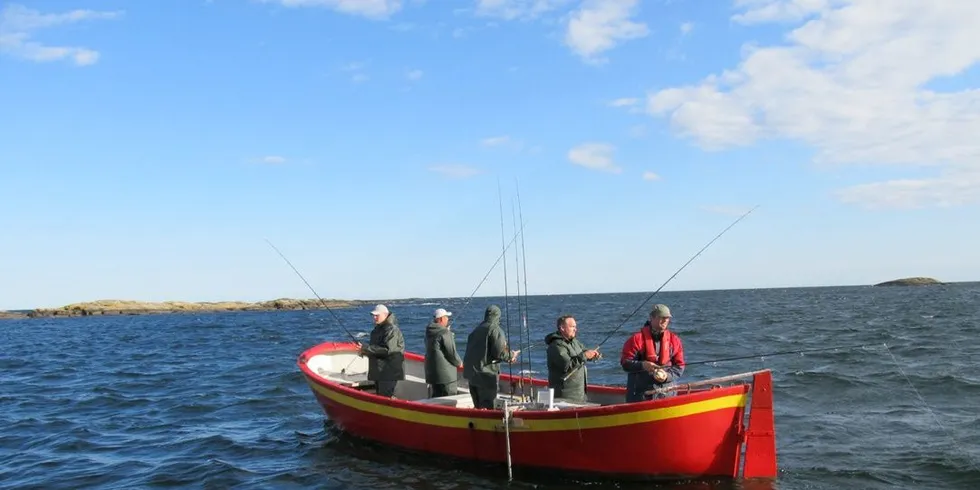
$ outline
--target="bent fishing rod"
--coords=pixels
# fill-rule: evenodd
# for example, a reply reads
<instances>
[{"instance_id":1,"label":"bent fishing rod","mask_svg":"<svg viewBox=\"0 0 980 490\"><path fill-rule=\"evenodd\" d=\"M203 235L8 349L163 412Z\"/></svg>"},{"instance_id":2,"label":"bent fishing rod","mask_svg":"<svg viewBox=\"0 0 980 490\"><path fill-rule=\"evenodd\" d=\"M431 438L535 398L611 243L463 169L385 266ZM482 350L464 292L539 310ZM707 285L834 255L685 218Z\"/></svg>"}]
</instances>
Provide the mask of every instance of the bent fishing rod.
<instances>
[{"instance_id":1,"label":"bent fishing rod","mask_svg":"<svg viewBox=\"0 0 980 490\"><path fill-rule=\"evenodd\" d=\"M771 357L783 355L801 354L837 350L843 350L883 345L887 350L887 344L877 343L871 343L832 347L768 353L700 361L689 363L685 363L684 366L696 365L737 360ZM705 380L695 381L682 384L672 384L655 388L646 391L646 394L660 394L672 391L677 391L703 385L727 381L744 378L764 371L765 370L756 371L718 378L713 378Z\"/></svg>"},{"instance_id":2,"label":"bent fishing rod","mask_svg":"<svg viewBox=\"0 0 980 490\"><path fill-rule=\"evenodd\" d=\"M348 335L355 343L359 342L355 336L350 332L342 321L316 292L310 284L285 256L267 239L265 240L284 260L309 288L321 303L323 306L333 317Z\"/></svg>"},{"instance_id":3,"label":"bent fishing rod","mask_svg":"<svg viewBox=\"0 0 980 490\"><path fill-rule=\"evenodd\" d=\"M740 356L692 362L685 362L684 366L708 364L738 360L772 357L786 355L801 354L830 351L835 350L843 350L882 345L879 343L866 343L862 344L840 346L790 351L784 351L769 353Z\"/></svg>"},{"instance_id":4,"label":"bent fishing rod","mask_svg":"<svg viewBox=\"0 0 980 490\"><path fill-rule=\"evenodd\" d=\"M756 205L729 225L705 245L675 272L656 290L651 294L635 309L611 332L595 347L596 351L617 332L642 308L682 271L716 241L729 230L760 206ZM571 370L562 380L566 380L570 377L584 364L580 364L579 366Z\"/></svg>"}]
</instances>

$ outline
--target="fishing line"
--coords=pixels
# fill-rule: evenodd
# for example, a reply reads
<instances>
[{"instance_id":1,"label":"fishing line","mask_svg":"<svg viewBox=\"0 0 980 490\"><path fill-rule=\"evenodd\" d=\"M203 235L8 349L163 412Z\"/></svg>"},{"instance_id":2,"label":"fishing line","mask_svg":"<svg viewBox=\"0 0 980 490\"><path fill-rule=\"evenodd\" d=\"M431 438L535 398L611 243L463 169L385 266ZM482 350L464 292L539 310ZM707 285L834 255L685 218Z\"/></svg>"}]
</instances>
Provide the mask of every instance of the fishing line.
<instances>
[{"instance_id":1,"label":"fishing line","mask_svg":"<svg viewBox=\"0 0 980 490\"><path fill-rule=\"evenodd\" d=\"M603 345L614 334L648 302L657 294L674 278L711 245L718 239L739 222L760 206L757 205L742 215L717 235L675 272L655 291L651 294L618 325L604 340L597 345L596 350Z\"/></svg>"},{"instance_id":2,"label":"fishing line","mask_svg":"<svg viewBox=\"0 0 980 490\"><path fill-rule=\"evenodd\" d=\"M909 377L902 368L898 359L886 343L882 343L891 357L897 368L919 400L928 413L929 413L946 436L950 443L958 450L965 455L974 470L980 471L980 467L972 455L968 452L953 438L951 434L942 423L934 411L930 407L919 391L914 385Z\"/></svg>"},{"instance_id":3,"label":"fishing line","mask_svg":"<svg viewBox=\"0 0 980 490\"><path fill-rule=\"evenodd\" d=\"M489 277L492 272L499 263L505 256L506 250L510 248L510 246L514 244L519 235L516 232L508 244L504 251L496 260L486 273L482 280L481 280L460 309L460 313L455 315L457 319L456 321L458 324L459 319L466 310L475 295L482 285ZM522 232L527 223L522 221L521 232Z\"/></svg>"},{"instance_id":4,"label":"fishing line","mask_svg":"<svg viewBox=\"0 0 980 490\"><path fill-rule=\"evenodd\" d=\"M611 332L598 344L594 350L597 350L617 332L623 327L629 319L633 316L648 302L656 295L675 277L712 244L729 230L760 206L756 205L729 225L705 245L672 275L655 291L651 294ZM570 371L563 379L566 381L585 364L581 364Z\"/></svg>"},{"instance_id":5,"label":"fishing line","mask_svg":"<svg viewBox=\"0 0 980 490\"><path fill-rule=\"evenodd\" d=\"M264 239L283 259L301 279L308 287L322 304L324 308L328 311L355 343L358 342L356 338L347 328L340 318L329 308L324 300L318 295L314 289L304 277L282 253L279 249L272 244L268 239Z\"/></svg>"}]
</instances>

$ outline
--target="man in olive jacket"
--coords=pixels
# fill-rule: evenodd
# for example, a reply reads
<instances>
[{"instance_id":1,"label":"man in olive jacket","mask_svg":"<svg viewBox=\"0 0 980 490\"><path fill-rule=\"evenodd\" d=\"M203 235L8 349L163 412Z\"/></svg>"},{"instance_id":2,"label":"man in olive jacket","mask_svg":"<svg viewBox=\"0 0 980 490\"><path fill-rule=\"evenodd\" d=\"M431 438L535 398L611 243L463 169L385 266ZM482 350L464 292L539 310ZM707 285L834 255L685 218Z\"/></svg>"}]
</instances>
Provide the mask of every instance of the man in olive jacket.
<instances>
[{"instance_id":1,"label":"man in olive jacket","mask_svg":"<svg viewBox=\"0 0 980 490\"><path fill-rule=\"evenodd\" d=\"M479 324L468 336L464 359L464 366L463 375L468 380L470 393L475 408L481 409L493 409L493 403L497 395L499 379L499 362L515 363L518 357L520 350L511 351L508 347L506 339L499 322L501 313L500 308L494 304L486 308L484 321Z\"/></svg>"},{"instance_id":2,"label":"man in olive jacket","mask_svg":"<svg viewBox=\"0 0 980 490\"><path fill-rule=\"evenodd\" d=\"M557 323L557 331L551 333L546 336L548 377L549 388L553 388L555 397L565 399L569 401L582 403L586 402L587 370L585 365L586 361L594 361L601 357L597 350L587 350L583 344L576 338L577 330L576 320L571 315L565 315L558 318Z\"/></svg>"},{"instance_id":3,"label":"man in olive jacket","mask_svg":"<svg viewBox=\"0 0 980 490\"><path fill-rule=\"evenodd\" d=\"M452 396L458 393L457 379L458 381L457 368L464 365L457 352L454 334L449 327L449 317L453 314L440 307L434 313L433 321L426 326L425 337L426 350L424 366L426 383L431 386L430 397Z\"/></svg>"},{"instance_id":4,"label":"man in olive jacket","mask_svg":"<svg viewBox=\"0 0 980 490\"><path fill-rule=\"evenodd\" d=\"M384 305L378 304L371 313L374 318L375 325L370 335L369 345L358 344L360 354L368 357L368 372L367 379L376 382L378 396L393 397L398 380L405 380L404 365L404 338L399 328L396 316Z\"/></svg>"}]
</instances>

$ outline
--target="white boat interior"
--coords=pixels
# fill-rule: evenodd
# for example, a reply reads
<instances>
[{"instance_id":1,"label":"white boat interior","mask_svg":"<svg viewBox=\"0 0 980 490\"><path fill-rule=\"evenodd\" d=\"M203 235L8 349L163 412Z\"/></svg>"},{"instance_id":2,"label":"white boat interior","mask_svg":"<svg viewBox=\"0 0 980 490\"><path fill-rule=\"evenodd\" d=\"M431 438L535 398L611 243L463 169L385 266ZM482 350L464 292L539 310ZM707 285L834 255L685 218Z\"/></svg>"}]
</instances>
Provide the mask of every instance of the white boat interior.
<instances>
[{"instance_id":1,"label":"white boat interior","mask_svg":"<svg viewBox=\"0 0 980 490\"><path fill-rule=\"evenodd\" d=\"M513 406L536 407L540 409L560 410L618 404L625 402L624 395L587 392L587 402L581 403L555 398L547 387L527 386L523 388L515 387L512 395L509 380L501 379L498 389L496 406L502 407L504 401ZM306 362L311 371L328 381L370 393L375 393L375 383L367 380L368 358L349 352L331 352L312 356ZM429 385L424 381L424 362L405 359L405 379L396 385L395 398L403 400L461 408L473 408L467 380L460 375L458 379L458 395L431 398ZM507 373L507 368L502 366L501 374Z\"/></svg>"}]
</instances>

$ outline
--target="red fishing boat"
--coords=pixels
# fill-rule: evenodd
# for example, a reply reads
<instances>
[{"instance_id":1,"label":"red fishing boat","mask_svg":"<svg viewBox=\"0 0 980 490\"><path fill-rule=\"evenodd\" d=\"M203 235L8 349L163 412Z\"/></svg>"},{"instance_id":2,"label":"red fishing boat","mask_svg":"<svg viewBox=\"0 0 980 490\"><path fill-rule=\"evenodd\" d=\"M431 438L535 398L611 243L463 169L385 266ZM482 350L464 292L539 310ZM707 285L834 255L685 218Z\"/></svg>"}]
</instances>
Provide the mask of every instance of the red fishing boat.
<instances>
[{"instance_id":1,"label":"red fishing boat","mask_svg":"<svg viewBox=\"0 0 980 490\"><path fill-rule=\"evenodd\" d=\"M501 374L496 410L474 410L464 379L460 380L460 395L431 398L424 378L423 357L410 352L405 355L406 380L399 382L393 400L374 393L374 384L366 379L367 359L357 355L355 344L327 342L308 349L297 358L299 367L327 416L342 430L354 436L396 447L478 461L506 464L509 472L514 468L554 470L607 479L667 479L692 478L773 479L777 473L771 372L767 369L675 386L673 396L635 403L625 403L625 387L589 385L587 403L572 403L551 397L545 380Z\"/></svg>"}]
</instances>

